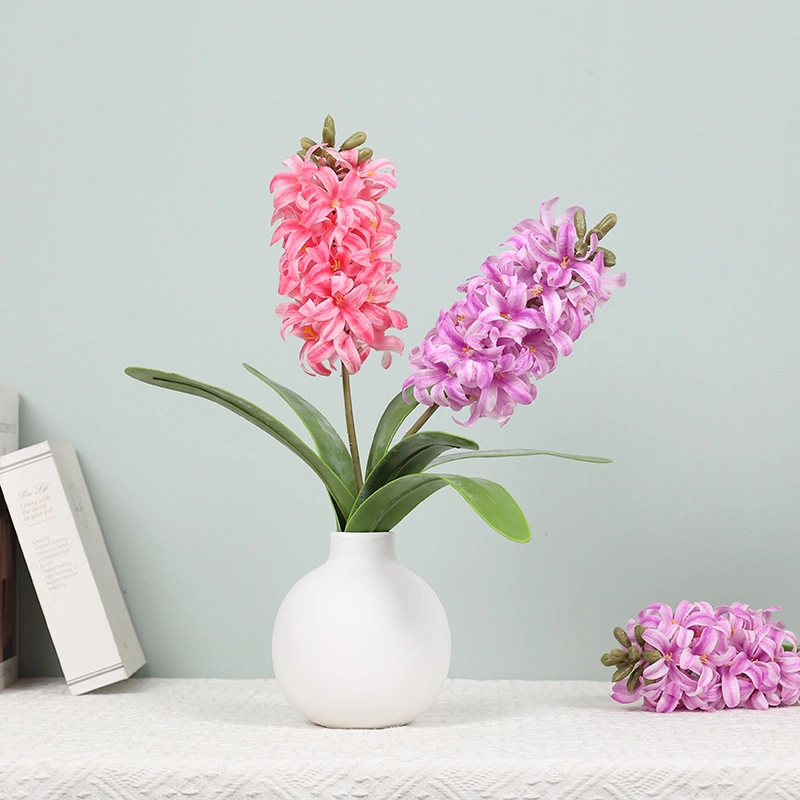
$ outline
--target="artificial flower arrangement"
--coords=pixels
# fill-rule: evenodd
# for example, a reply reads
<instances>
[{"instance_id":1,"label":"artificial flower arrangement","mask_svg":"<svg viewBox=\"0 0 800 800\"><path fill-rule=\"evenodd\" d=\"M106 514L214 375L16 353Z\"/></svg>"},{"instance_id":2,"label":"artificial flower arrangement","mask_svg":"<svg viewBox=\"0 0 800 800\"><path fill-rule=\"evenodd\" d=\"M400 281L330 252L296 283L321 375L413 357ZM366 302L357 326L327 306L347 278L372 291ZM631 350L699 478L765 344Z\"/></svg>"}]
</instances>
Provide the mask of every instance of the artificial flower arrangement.
<instances>
[{"instance_id":1,"label":"artificial flower arrangement","mask_svg":"<svg viewBox=\"0 0 800 800\"><path fill-rule=\"evenodd\" d=\"M481 450L475 441L452 433L420 430L440 406L466 413L466 427L485 417L505 425L517 406L530 404L536 396L536 382L554 369L559 356L567 356L613 288L625 285L625 273L610 274L616 256L598 244L617 221L612 213L588 229L584 209L574 206L554 217L555 198L541 205L539 218L521 221L505 244L508 249L485 260L479 274L457 287L463 296L441 314L421 344L410 351L411 373L379 419L363 469L357 441L350 382L372 351L381 352L383 368L404 348L399 337L387 331L406 328L406 316L390 306L399 288L392 277L401 267L392 257L398 226L384 197L396 184L394 165L385 158L374 159L363 132L352 135L336 148L334 119L326 117L320 143L302 137L301 150L283 162L288 169L275 175L269 187L274 196L274 242L282 243L278 292L289 299L276 308L283 320L280 334L301 338L300 362L307 374L326 376L338 371L342 379L347 445L324 414L296 393L246 364L245 368L273 389L299 417L314 444L313 448L279 420L257 406L225 390L177 374L130 366L126 373L144 382L208 399L236 413L280 441L304 461L323 482L333 507L337 531L388 531L431 494L449 484L492 527L511 540L529 541L531 532L522 510L503 487L489 480L442 472L439 468L459 458L548 455L604 464L609 459L533 450ZM400 438L399 429L418 405L423 413Z\"/></svg>"},{"instance_id":2,"label":"artificial flower arrangement","mask_svg":"<svg viewBox=\"0 0 800 800\"><path fill-rule=\"evenodd\" d=\"M739 707L758 709L796 704L800 698L800 655L797 637L781 623L772 621L771 616L779 607L757 610L739 602L714 608L706 602L691 602L683 600L674 609L663 603L650 604L623 628L616 627L613 634L620 646L603 655L600 660L605 666L616 666L612 698L621 703L631 703L641 698L645 709L664 713L678 709L711 711Z\"/></svg>"}]
</instances>

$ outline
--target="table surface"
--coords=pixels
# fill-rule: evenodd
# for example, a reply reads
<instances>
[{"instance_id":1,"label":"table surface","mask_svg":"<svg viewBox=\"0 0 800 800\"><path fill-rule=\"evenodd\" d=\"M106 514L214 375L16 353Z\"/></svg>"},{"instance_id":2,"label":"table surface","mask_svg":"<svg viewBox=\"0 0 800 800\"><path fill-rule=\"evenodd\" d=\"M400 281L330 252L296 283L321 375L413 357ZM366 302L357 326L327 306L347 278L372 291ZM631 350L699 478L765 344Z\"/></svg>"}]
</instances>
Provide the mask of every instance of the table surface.
<instances>
[{"instance_id":1,"label":"table surface","mask_svg":"<svg viewBox=\"0 0 800 800\"><path fill-rule=\"evenodd\" d=\"M579 681L558 682L449 680L434 707L408 726L381 730L326 730L304 720L288 706L274 680L144 679L134 679L75 698L58 679L24 679L0 693L0 798L161 799L317 800L355 798L431 800L599 800L603 798L718 798L726 800L745 798L800 798L800 706L762 711L739 709L711 713L683 712L661 715L614 703L609 696L610 684Z\"/></svg>"}]
</instances>

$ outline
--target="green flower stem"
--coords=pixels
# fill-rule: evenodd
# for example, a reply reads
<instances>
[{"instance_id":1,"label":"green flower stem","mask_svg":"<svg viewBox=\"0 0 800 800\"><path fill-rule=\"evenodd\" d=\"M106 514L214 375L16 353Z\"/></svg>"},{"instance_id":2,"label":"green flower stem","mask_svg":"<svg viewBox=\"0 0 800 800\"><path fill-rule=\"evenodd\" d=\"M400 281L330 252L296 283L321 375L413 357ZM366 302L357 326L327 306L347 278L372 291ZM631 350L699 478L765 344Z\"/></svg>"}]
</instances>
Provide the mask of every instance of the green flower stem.
<instances>
[{"instance_id":1,"label":"green flower stem","mask_svg":"<svg viewBox=\"0 0 800 800\"><path fill-rule=\"evenodd\" d=\"M348 371L344 364L341 365L346 426L356 488L356 492L359 492L363 485L363 479L356 434L352 403L350 384L350 376Z\"/></svg>"},{"instance_id":2,"label":"green flower stem","mask_svg":"<svg viewBox=\"0 0 800 800\"><path fill-rule=\"evenodd\" d=\"M409 429L404 435L403 439L418 432L431 417L439 407L438 405L434 404L426 409L420 417Z\"/></svg>"}]
</instances>

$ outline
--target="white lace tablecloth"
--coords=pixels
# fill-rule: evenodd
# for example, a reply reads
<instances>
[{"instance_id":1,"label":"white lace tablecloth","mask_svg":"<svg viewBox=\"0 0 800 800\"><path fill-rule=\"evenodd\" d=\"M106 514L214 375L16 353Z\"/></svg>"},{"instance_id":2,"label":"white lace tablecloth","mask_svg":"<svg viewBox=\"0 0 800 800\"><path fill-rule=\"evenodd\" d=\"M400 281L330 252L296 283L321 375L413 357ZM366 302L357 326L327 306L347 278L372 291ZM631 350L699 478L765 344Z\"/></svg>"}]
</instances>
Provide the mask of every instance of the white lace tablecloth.
<instances>
[{"instance_id":1,"label":"white lace tablecloth","mask_svg":"<svg viewBox=\"0 0 800 800\"><path fill-rule=\"evenodd\" d=\"M737 800L747 798L800 798L800 706L763 711L681 712L662 716L612 702L607 683L450 680L435 705L412 725L384 730L327 730L302 720L286 703L273 680L135 679L85 695L72 697L61 680L23 680L0 693L0 798L32 798L216 800L343 800L347 798L393 800L516 800L656 798Z\"/></svg>"}]
</instances>

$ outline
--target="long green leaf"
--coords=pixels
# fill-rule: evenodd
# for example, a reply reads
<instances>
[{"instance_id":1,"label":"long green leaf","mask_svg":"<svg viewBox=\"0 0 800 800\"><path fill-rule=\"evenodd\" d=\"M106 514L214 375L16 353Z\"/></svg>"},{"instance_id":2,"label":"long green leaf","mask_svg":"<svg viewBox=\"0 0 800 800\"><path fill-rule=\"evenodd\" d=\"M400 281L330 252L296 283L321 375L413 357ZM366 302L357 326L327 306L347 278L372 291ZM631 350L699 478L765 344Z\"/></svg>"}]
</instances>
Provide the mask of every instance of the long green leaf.
<instances>
[{"instance_id":1,"label":"long green leaf","mask_svg":"<svg viewBox=\"0 0 800 800\"><path fill-rule=\"evenodd\" d=\"M418 401L409 394L409 402L404 399L404 392L402 391L391 400L379 421L375 431L366 466L367 477L388 451L394 437L405 419L418 405Z\"/></svg>"},{"instance_id":2,"label":"long green leaf","mask_svg":"<svg viewBox=\"0 0 800 800\"><path fill-rule=\"evenodd\" d=\"M483 478L474 478L450 474L446 475L441 473L434 476L444 480L457 491L489 526L508 538L518 542L528 542L531 538L531 531L523 511L504 487L497 483Z\"/></svg>"},{"instance_id":3,"label":"long green leaf","mask_svg":"<svg viewBox=\"0 0 800 800\"><path fill-rule=\"evenodd\" d=\"M500 450L485 450L474 452L460 452L439 456L430 463L429 467L433 468L452 461L471 458L490 458L517 457L543 455L592 463L612 463L611 459L601 457L587 456L550 451L525 449L504 449Z\"/></svg>"},{"instance_id":4,"label":"long green leaf","mask_svg":"<svg viewBox=\"0 0 800 800\"><path fill-rule=\"evenodd\" d=\"M387 483L401 476L420 472L445 451L455 448L462 448L470 450L478 450L478 443L454 434L436 431L425 431L408 436L402 439L390 449L369 474L360 492L356 498L356 506Z\"/></svg>"},{"instance_id":5,"label":"long green leaf","mask_svg":"<svg viewBox=\"0 0 800 800\"><path fill-rule=\"evenodd\" d=\"M404 476L386 485L373 494L361 505L356 508L348 520L345 530L358 532L389 531L424 500L435 492L447 485L445 481L424 473Z\"/></svg>"},{"instance_id":6,"label":"long green leaf","mask_svg":"<svg viewBox=\"0 0 800 800\"><path fill-rule=\"evenodd\" d=\"M300 419L314 441L319 456L342 480L355 497L356 491L355 480L352 461L347 447L330 421L315 407L298 394L276 382L244 362L245 369L265 383L277 393L292 409Z\"/></svg>"},{"instance_id":7,"label":"long green leaf","mask_svg":"<svg viewBox=\"0 0 800 800\"><path fill-rule=\"evenodd\" d=\"M421 502L446 484L452 486L488 525L506 537L518 542L530 541L530 529L521 508L501 485L485 479L446 474L417 473L400 477L380 488L355 509L349 519L345 530L362 532L390 530Z\"/></svg>"},{"instance_id":8,"label":"long green leaf","mask_svg":"<svg viewBox=\"0 0 800 800\"><path fill-rule=\"evenodd\" d=\"M337 504L333 496L328 491L328 496L335 515L337 525L336 528L337 531L344 531L346 525L347 519L346 515L342 511Z\"/></svg>"},{"instance_id":9,"label":"long green leaf","mask_svg":"<svg viewBox=\"0 0 800 800\"><path fill-rule=\"evenodd\" d=\"M354 501L353 494L330 467L304 442L284 424L268 413L246 400L222 389L173 373L138 367L128 367L125 371L128 375L140 381L164 388L208 399L230 410L266 432L283 444L304 461L322 480L335 504L341 513L336 516L346 520Z\"/></svg>"}]
</instances>

